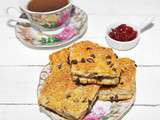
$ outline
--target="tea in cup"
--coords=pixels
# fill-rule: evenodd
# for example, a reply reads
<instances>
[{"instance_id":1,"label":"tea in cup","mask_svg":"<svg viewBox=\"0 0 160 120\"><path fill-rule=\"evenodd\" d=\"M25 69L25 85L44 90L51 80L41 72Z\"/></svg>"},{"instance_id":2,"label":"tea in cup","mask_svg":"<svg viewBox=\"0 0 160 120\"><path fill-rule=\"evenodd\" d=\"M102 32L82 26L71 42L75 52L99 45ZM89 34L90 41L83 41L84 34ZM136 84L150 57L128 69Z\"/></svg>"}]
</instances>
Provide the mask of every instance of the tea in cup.
<instances>
[{"instance_id":1,"label":"tea in cup","mask_svg":"<svg viewBox=\"0 0 160 120\"><path fill-rule=\"evenodd\" d=\"M72 4L67 0L21 0L19 1L20 5L19 7L22 12L25 13L28 18L29 19L18 18L10 15L10 12L8 12L12 9L16 9L18 8L10 7L7 9L7 12L11 17L11 19L16 21L20 23L28 23L33 25L37 27L42 30L49 30L56 29L63 26L64 25L68 23L69 23L71 11L72 11Z\"/></svg>"}]
</instances>

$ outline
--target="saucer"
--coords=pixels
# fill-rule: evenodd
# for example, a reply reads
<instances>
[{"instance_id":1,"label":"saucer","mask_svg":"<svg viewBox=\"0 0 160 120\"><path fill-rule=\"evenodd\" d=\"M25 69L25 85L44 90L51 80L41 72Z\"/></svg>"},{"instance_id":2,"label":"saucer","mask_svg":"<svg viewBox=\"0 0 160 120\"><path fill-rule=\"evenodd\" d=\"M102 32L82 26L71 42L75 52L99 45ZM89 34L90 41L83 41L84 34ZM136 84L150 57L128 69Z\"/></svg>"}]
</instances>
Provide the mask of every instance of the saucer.
<instances>
[{"instance_id":1,"label":"saucer","mask_svg":"<svg viewBox=\"0 0 160 120\"><path fill-rule=\"evenodd\" d=\"M134 103L135 102L136 92L135 92L133 97L131 99L117 102L103 101L97 100L93 106L92 110L85 116L83 120L121 120L127 113L130 110ZM41 89L48 77L51 73L51 68L50 64L47 64L42 70L40 74L40 78L38 87L37 92L37 97L39 97ZM41 112L46 114L48 116L53 120L66 120L66 119L51 111L42 106L39 106Z\"/></svg>"},{"instance_id":2,"label":"saucer","mask_svg":"<svg viewBox=\"0 0 160 120\"><path fill-rule=\"evenodd\" d=\"M32 48L52 48L60 46L65 45L79 39L80 38L86 33L87 29L88 18L86 13L81 9L75 6L73 6L71 15L70 22L61 28L58 29L53 31L40 31L36 28L30 25L26 24L25 25L23 24L17 23L15 27L15 29L16 37L24 44ZM26 15L24 14L23 14L19 17L23 18L28 19Z\"/></svg>"}]
</instances>

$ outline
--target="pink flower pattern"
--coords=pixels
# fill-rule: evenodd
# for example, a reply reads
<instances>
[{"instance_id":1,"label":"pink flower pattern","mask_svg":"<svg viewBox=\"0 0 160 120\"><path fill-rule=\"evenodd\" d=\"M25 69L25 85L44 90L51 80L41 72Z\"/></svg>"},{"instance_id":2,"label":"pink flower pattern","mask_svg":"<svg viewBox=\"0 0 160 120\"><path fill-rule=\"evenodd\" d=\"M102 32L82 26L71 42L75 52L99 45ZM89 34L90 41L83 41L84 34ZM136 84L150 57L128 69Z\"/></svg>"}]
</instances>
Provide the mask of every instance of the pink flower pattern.
<instances>
[{"instance_id":1,"label":"pink flower pattern","mask_svg":"<svg viewBox=\"0 0 160 120\"><path fill-rule=\"evenodd\" d=\"M60 40L65 41L63 40L68 40L73 37L76 33L76 30L74 26L67 26L63 31L57 34L56 34L52 36Z\"/></svg>"},{"instance_id":2,"label":"pink flower pattern","mask_svg":"<svg viewBox=\"0 0 160 120\"><path fill-rule=\"evenodd\" d=\"M100 117L99 117L94 114L91 113L87 115L83 120L100 120Z\"/></svg>"},{"instance_id":3,"label":"pink flower pattern","mask_svg":"<svg viewBox=\"0 0 160 120\"><path fill-rule=\"evenodd\" d=\"M68 11L65 11L61 17L62 18L59 18L56 24L58 26L62 25L68 18L70 15Z\"/></svg>"},{"instance_id":4,"label":"pink flower pattern","mask_svg":"<svg viewBox=\"0 0 160 120\"><path fill-rule=\"evenodd\" d=\"M84 119L85 120L100 120L100 118L101 118L109 113L109 109L111 105L111 103L108 103L108 106L104 104L107 102L98 101L97 103L96 101L96 103L91 111L91 113L87 115Z\"/></svg>"}]
</instances>

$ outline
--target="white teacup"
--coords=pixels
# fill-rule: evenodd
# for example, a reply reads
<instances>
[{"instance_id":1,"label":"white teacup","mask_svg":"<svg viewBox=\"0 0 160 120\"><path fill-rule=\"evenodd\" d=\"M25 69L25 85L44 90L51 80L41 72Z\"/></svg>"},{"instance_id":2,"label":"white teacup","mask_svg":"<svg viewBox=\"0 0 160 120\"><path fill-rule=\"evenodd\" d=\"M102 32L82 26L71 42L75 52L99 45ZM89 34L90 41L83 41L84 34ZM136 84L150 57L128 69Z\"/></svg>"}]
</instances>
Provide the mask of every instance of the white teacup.
<instances>
[{"instance_id":1,"label":"white teacup","mask_svg":"<svg viewBox=\"0 0 160 120\"><path fill-rule=\"evenodd\" d=\"M72 8L72 4L70 3L69 3L65 6L57 10L46 12L34 12L27 9L27 6L30 1L31 0L19 0L20 5L19 6L20 9L22 13L25 13L27 15L28 19L19 18L11 15L10 12L11 9L16 9L17 11L17 8L13 7L8 7L6 11L9 16L10 16L11 20L17 21L17 22L25 24L31 24L37 27L41 30L51 30L56 29L60 27L61 27L69 22L70 18L70 16Z\"/></svg>"}]
</instances>

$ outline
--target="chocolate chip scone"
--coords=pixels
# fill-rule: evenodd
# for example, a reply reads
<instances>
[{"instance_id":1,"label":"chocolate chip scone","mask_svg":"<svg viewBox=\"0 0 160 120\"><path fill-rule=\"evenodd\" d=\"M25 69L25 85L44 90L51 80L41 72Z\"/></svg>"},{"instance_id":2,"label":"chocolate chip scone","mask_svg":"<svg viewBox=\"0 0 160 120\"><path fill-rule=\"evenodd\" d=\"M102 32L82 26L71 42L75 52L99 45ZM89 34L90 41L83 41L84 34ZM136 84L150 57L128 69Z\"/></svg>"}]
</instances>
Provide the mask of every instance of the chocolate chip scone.
<instances>
[{"instance_id":1,"label":"chocolate chip scone","mask_svg":"<svg viewBox=\"0 0 160 120\"><path fill-rule=\"evenodd\" d=\"M102 85L115 85L119 83L120 71L120 69L117 60L117 56L113 51L111 48L106 48L102 47L97 44L93 43L89 41L83 41L76 44L75 44L69 48L70 52L70 61L72 74L74 75L74 80L77 81L78 81L83 84L94 83Z\"/></svg>"},{"instance_id":2,"label":"chocolate chip scone","mask_svg":"<svg viewBox=\"0 0 160 120\"><path fill-rule=\"evenodd\" d=\"M52 64L52 71L48 78L42 86L38 100L39 105L44 107L49 110L58 114L68 119L73 120L77 120L82 119L85 115L90 109L97 97L98 93L100 87L96 85L91 85L83 86L75 83L72 79L71 70L70 65L68 60L69 56L69 51L68 49L64 49L62 50L57 52L50 55L50 60Z\"/></svg>"},{"instance_id":3,"label":"chocolate chip scone","mask_svg":"<svg viewBox=\"0 0 160 120\"><path fill-rule=\"evenodd\" d=\"M109 86L111 87L104 86L100 88L99 95L98 95L100 100L116 101L125 100L132 98L132 97L135 93L136 86L135 79L136 73L136 69L135 62L132 60L128 58L121 58L117 61L119 61L119 63L122 73L121 71L120 83L118 85L114 86Z\"/></svg>"}]
</instances>

